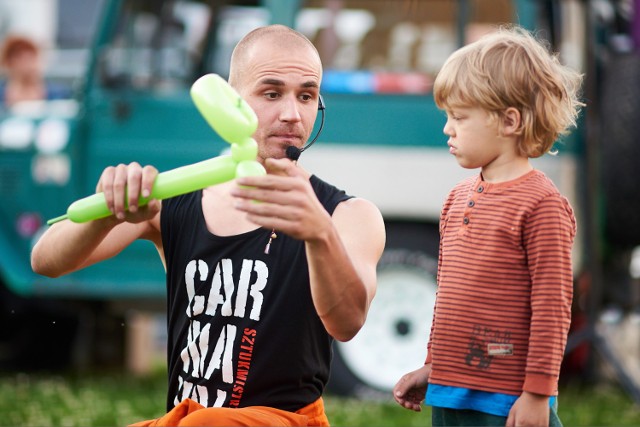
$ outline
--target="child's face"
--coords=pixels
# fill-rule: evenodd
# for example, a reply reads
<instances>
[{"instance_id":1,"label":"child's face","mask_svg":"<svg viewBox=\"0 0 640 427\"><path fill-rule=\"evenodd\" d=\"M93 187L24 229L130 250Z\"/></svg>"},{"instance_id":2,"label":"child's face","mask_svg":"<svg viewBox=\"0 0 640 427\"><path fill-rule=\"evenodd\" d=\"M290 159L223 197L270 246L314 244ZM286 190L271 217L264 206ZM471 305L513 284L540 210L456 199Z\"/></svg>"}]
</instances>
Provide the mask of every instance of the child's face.
<instances>
[{"instance_id":1,"label":"child's face","mask_svg":"<svg viewBox=\"0 0 640 427\"><path fill-rule=\"evenodd\" d=\"M450 153L454 155L461 166L469 169L484 168L490 165L504 153L505 145L499 136L499 120L493 117L485 110L480 108L464 107L447 110L447 121L443 130L449 138L447 142Z\"/></svg>"}]
</instances>

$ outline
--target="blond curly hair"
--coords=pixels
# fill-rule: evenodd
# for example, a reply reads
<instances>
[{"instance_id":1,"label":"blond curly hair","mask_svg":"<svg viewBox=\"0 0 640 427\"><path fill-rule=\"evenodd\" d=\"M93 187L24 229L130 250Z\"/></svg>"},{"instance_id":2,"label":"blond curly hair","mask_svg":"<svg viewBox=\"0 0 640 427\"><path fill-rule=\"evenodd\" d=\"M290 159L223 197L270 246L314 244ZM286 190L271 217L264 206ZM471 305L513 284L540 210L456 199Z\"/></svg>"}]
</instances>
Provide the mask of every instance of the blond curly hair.
<instances>
[{"instance_id":1,"label":"blond curly hair","mask_svg":"<svg viewBox=\"0 0 640 427\"><path fill-rule=\"evenodd\" d=\"M486 110L495 118L499 118L507 108L513 107L519 111L522 119L520 129L515 133L520 136L518 146L521 155L531 158L536 158L553 151L553 145L560 136L568 134L571 128L575 127L582 103L579 98L583 75L559 62L558 56L550 51L548 45L523 28L516 26L503 26L454 52L447 60L436 77L433 93L436 104L441 110L464 107L478 107Z\"/></svg>"}]
</instances>

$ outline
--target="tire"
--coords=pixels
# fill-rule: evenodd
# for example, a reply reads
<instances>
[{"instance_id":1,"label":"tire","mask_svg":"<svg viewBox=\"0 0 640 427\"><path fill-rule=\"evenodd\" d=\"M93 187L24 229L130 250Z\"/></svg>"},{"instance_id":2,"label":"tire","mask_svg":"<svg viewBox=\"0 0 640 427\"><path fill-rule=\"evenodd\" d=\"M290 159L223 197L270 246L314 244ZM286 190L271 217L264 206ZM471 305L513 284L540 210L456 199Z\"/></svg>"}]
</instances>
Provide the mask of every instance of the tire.
<instances>
[{"instance_id":1,"label":"tire","mask_svg":"<svg viewBox=\"0 0 640 427\"><path fill-rule=\"evenodd\" d=\"M636 226L638 212L640 211L640 199L637 192L637 184L640 179L640 144L638 140L640 134L640 55L634 52L613 54L605 69L602 95L601 126L602 133L600 139L602 166L602 187L605 204L605 237L608 243L614 247L630 249L640 244L640 228Z\"/></svg>"},{"instance_id":2,"label":"tire","mask_svg":"<svg viewBox=\"0 0 640 427\"><path fill-rule=\"evenodd\" d=\"M387 243L385 251L378 265L378 287L365 324L359 333L349 343L335 342L331 374L327 389L332 394L370 400L388 399L395 384L402 375L419 367L424 363L435 301L438 242L438 232L436 226L423 224L387 224Z\"/></svg>"}]
</instances>

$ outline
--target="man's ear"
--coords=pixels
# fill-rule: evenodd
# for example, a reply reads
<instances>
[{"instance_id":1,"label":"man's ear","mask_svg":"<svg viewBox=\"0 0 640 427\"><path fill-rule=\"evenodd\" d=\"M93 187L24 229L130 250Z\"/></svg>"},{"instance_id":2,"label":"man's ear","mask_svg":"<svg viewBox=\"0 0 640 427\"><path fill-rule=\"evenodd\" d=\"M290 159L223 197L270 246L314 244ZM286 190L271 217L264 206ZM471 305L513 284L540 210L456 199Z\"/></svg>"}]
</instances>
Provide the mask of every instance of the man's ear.
<instances>
[{"instance_id":1,"label":"man's ear","mask_svg":"<svg viewBox=\"0 0 640 427\"><path fill-rule=\"evenodd\" d=\"M509 107L503 112L501 116L502 134L504 136L521 135L522 131L522 118L519 110L513 107Z\"/></svg>"}]
</instances>

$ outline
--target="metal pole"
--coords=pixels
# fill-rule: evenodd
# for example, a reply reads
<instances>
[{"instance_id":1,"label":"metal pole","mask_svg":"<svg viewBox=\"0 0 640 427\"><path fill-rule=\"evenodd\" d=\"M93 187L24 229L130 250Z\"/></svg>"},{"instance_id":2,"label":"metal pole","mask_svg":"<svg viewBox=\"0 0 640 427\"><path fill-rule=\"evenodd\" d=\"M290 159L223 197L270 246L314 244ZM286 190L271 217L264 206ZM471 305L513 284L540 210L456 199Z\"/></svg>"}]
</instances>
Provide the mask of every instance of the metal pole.
<instances>
[{"instance_id":1,"label":"metal pole","mask_svg":"<svg viewBox=\"0 0 640 427\"><path fill-rule=\"evenodd\" d=\"M634 13L632 21L632 27L631 31L634 48L636 52L640 53L640 0L635 0L634 5Z\"/></svg>"}]
</instances>

